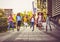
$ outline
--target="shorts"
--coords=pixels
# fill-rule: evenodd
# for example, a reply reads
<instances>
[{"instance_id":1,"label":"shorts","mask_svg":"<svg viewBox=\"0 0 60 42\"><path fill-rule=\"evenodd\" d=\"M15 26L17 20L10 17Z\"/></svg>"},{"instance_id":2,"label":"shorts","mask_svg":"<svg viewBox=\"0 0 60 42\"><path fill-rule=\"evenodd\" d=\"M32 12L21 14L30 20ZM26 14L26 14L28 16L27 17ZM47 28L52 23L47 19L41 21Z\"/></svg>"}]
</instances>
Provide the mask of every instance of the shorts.
<instances>
[{"instance_id":1,"label":"shorts","mask_svg":"<svg viewBox=\"0 0 60 42\"><path fill-rule=\"evenodd\" d=\"M17 26L21 26L21 21L18 21L17 24Z\"/></svg>"}]
</instances>

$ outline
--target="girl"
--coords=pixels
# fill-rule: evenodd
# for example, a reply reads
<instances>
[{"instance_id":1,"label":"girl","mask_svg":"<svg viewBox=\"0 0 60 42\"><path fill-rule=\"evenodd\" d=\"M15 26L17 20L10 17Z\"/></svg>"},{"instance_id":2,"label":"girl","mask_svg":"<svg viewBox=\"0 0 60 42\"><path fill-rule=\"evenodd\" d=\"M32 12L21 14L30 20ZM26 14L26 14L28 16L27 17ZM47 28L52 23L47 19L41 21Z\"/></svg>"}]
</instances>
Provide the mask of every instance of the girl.
<instances>
[{"instance_id":1,"label":"girl","mask_svg":"<svg viewBox=\"0 0 60 42\"><path fill-rule=\"evenodd\" d=\"M17 13L16 19L17 21L17 31L21 30L20 29L21 23L21 18L20 13Z\"/></svg>"},{"instance_id":2,"label":"girl","mask_svg":"<svg viewBox=\"0 0 60 42\"><path fill-rule=\"evenodd\" d=\"M8 20L8 29L9 31L11 26L12 28L13 32L14 30L14 25L13 20L14 20L11 13L10 15L9 13Z\"/></svg>"},{"instance_id":3,"label":"girl","mask_svg":"<svg viewBox=\"0 0 60 42\"><path fill-rule=\"evenodd\" d=\"M43 20L42 16L43 14L39 12L38 15L37 22L39 29L42 29L42 18Z\"/></svg>"},{"instance_id":4,"label":"girl","mask_svg":"<svg viewBox=\"0 0 60 42\"><path fill-rule=\"evenodd\" d=\"M34 15L33 15L30 20L31 24L30 28L31 27L33 27L33 30L31 31L34 31L34 24L35 20Z\"/></svg>"}]
</instances>

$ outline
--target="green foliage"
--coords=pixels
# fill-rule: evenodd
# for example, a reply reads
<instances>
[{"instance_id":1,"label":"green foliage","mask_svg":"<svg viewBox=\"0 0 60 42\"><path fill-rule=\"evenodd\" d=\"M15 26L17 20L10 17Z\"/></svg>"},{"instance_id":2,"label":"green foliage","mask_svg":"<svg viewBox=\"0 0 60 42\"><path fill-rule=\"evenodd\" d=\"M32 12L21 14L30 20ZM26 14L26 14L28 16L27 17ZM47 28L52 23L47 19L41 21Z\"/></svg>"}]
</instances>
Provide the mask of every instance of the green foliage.
<instances>
[{"instance_id":1,"label":"green foliage","mask_svg":"<svg viewBox=\"0 0 60 42\"><path fill-rule=\"evenodd\" d=\"M0 17L3 17L4 16L4 12L1 8L0 10Z\"/></svg>"},{"instance_id":2,"label":"green foliage","mask_svg":"<svg viewBox=\"0 0 60 42\"><path fill-rule=\"evenodd\" d=\"M7 18L4 17L4 13L3 9L0 9L0 32L4 32L7 31Z\"/></svg>"},{"instance_id":3,"label":"green foliage","mask_svg":"<svg viewBox=\"0 0 60 42\"><path fill-rule=\"evenodd\" d=\"M7 31L7 18L0 18L0 32L4 32Z\"/></svg>"}]
</instances>

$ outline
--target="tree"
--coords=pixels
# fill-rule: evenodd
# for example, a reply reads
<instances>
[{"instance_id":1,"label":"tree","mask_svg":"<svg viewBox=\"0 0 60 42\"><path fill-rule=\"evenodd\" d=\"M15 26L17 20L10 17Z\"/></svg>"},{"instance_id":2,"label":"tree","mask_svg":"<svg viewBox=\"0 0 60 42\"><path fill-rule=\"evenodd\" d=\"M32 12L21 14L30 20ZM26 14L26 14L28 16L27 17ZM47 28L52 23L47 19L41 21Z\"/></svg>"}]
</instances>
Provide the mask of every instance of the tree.
<instances>
[{"instance_id":1,"label":"tree","mask_svg":"<svg viewBox=\"0 0 60 42\"><path fill-rule=\"evenodd\" d=\"M4 16L4 12L3 9L0 9L0 17L3 17Z\"/></svg>"},{"instance_id":2,"label":"tree","mask_svg":"<svg viewBox=\"0 0 60 42\"><path fill-rule=\"evenodd\" d=\"M29 11L27 12L29 17L33 16L32 15L32 11Z\"/></svg>"}]
</instances>

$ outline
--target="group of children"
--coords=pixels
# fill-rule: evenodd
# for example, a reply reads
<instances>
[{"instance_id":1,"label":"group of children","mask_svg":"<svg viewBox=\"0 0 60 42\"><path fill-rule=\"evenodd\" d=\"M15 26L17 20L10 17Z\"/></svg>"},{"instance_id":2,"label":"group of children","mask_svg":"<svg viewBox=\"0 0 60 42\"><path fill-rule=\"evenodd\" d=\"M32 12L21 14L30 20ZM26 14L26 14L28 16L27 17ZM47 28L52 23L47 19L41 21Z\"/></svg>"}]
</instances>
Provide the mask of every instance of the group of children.
<instances>
[{"instance_id":1,"label":"group of children","mask_svg":"<svg viewBox=\"0 0 60 42\"><path fill-rule=\"evenodd\" d=\"M28 21L30 21L30 28L33 27L32 31L34 31L34 25L38 25L37 26L41 31L42 27L43 17L43 13L39 12L38 15L37 19L35 19L35 17L34 13L30 19L29 18L27 15L23 17L21 17L20 13L17 13L16 20L17 27L17 31L21 30L20 29L21 24L23 21L24 26L28 27L26 26L28 26ZM14 20L12 16L12 15L11 13L8 17L8 30L10 30L10 27L11 25L14 32L14 25L13 20ZM47 27L49 24L50 27L51 32L52 31L50 23L50 18L48 14L47 13L46 24L46 30L47 32Z\"/></svg>"}]
</instances>

